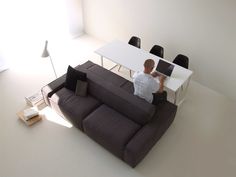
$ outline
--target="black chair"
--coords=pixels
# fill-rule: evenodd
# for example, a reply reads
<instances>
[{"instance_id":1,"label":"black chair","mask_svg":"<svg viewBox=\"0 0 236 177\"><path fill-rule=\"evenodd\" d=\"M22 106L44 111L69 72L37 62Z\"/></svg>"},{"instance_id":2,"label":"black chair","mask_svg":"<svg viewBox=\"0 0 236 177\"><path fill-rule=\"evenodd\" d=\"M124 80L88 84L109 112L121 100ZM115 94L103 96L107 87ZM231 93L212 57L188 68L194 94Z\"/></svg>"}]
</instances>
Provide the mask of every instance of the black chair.
<instances>
[{"instance_id":1,"label":"black chair","mask_svg":"<svg viewBox=\"0 0 236 177\"><path fill-rule=\"evenodd\" d=\"M136 36L132 36L128 42L128 44L129 44L138 48L141 48L141 39L140 38ZM120 71L121 65L119 65L118 71ZM131 69L130 72L130 77L132 77L131 74L132 76L131 71Z\"/></svg>"},{"instance_id":2,"label":"black chair","mask_svg":"<svg viewBox=\"0 0 236 177\"><path fill-rule=\"evenodd\" d=\"M151 48L150 53L162 58L164 58L164 48L158 45L155 45Z\"/></svg>"},{"instance_id":3,"label":"black chair","mask_svg":"<svg viewBox=\"0 0 236 177\"><path fill-rule=\"evenodd\" d=\"M128 44L132 45L138 48L141 48L141 39L140 38L136 36L132 36L129 41Z\"/></svg>"},{"instance_id":4,"label":"black chair","mask_svg":"<svg viewBox=\"0 0 236 177\"><path fill-rule=\"evenodd\" d=\"M180 54L178 54L173 61L173 63L174 63L187 69L188 69L189 63L189 58L187 56Z\"/></svg>"}]
</instances>

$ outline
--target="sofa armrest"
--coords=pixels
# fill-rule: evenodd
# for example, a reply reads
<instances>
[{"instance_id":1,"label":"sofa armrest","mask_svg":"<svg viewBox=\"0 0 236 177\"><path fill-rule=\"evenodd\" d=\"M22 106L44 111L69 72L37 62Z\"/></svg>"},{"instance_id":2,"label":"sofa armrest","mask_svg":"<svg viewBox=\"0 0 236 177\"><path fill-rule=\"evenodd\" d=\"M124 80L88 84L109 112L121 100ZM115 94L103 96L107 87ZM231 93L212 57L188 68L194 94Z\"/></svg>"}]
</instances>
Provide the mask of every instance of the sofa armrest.
<instances>
[{"instance_id":1,"label":"sofa armrest","mask_svg":"<svg viewBox=\"0 0 236 177\"><path fill-rule=\"evenodd\" d=\"M66 74L63 75L50 83L45 86L41 89L41 92L43 96L43 98L46 104L50 106L50 103L49 98L55 93L62 88L63 88L66 80ZM87 62L81 65L76 66L75 69L80 70L82 68L86 69L91 67L95 64L90 61L87 61Z\"/></svg>"},{"instance_id":2,"label":"sofa armrest","mask_svg":"<svg viewBox=\"0 0 236 177\"><path fill-rule=\"evenodd\" d=\"M49 98L55 93L59 90L64 87L64 85L66 78L66 74L64 74L64 75L58 78L45 86L41 89L41 90L45 103L50 106Z\"/></svg>"},{"instance_id":3,"label":"sofa armrest","mask_svg":"<svg viewBox=\"0 0 236 177\"><path fill-rule=\"evenodd\" d=\"M145 156L151 149L155 144L161 137L169 127L173 121L177 110L177 107L171 103L168 102L168 101L158 106L156 116L152 121L142 127L134 136L129 142L126 146L125 150L124 151L124 155L123 160L129 164L130 166L135 167Z\"/></svg>"}]
</instances>

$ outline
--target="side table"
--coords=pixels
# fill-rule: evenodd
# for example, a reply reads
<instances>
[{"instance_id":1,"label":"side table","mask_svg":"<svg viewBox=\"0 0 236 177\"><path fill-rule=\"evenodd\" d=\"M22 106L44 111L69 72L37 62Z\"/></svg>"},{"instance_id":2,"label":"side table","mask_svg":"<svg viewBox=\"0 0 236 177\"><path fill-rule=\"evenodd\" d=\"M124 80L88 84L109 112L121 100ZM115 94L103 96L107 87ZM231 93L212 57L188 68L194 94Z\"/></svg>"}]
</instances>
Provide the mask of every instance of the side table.
<instances>
[{"instance_id":1,"label":"side table","mask_svg":"<svg viewBox=\"0 0 236 177\"><path fill-rule=\"evenodd\" d=\"M24 109L20 111L17 113L17 116L28 126L30 126L41 120L42 120L42 115L40 115L40 114L28 120L25 120L24 117Z\"/></svg>"}]
</instances>

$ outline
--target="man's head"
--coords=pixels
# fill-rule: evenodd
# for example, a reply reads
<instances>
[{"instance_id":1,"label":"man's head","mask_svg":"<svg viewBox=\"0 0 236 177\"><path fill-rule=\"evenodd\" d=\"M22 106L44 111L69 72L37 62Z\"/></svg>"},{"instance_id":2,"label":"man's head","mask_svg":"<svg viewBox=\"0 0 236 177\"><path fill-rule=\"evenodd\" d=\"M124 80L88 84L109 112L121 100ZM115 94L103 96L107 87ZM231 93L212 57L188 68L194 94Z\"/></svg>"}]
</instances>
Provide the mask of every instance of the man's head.
<instances>
[{"instance_id":1,"label":"man's head","mask_svg":"<svg viewBox=\"0 0 236 177\"><path fill-rule=\"evenodd\" d=\"M150 74L152 71L155 65L155 64L154 60L150 59L147 59L144 63L144 73Z\"/></svg>"}]
</instances>

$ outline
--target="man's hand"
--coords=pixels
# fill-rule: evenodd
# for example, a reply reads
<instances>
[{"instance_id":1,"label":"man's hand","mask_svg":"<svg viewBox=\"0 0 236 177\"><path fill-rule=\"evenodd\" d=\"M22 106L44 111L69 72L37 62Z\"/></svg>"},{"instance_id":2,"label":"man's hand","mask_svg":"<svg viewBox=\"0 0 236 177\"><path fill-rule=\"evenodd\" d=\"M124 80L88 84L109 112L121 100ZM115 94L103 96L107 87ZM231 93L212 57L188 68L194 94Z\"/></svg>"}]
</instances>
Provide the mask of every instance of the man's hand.
<instances>
[{"instance_id":1,"label":"man's hand","mask_svg":"<svg viewBox=\"0 0 236 177\"><path fill-rule=\"evenodd\" d=\"M160 76L160 74L154 71L155 72L153 72L150 74L154 77Z\"/></svg>"}]
</instances>

